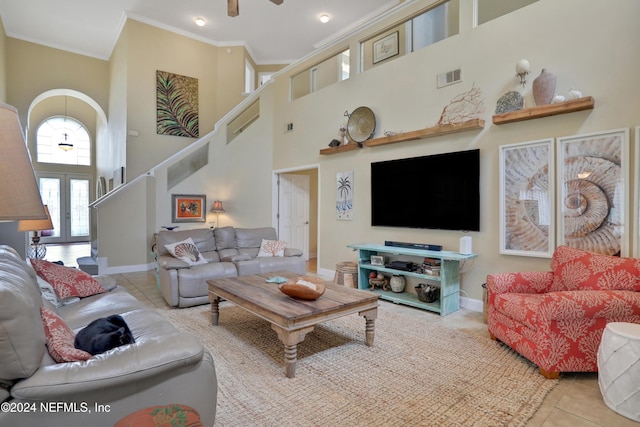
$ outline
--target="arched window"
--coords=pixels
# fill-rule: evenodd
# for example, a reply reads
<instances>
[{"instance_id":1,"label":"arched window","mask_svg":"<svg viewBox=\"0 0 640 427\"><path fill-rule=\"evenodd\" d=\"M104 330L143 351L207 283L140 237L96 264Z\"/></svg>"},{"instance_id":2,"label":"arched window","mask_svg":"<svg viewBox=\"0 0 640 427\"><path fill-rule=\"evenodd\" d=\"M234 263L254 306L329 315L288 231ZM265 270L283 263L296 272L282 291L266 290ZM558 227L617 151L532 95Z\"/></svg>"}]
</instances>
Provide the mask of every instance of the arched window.
<instances>
[{"instance_id":1,"label":"arched window","mask_svg":"<svg viewBox=\"0 0 640 427\"><path fill-rule=\"evenodd\" d=\"M84 125L80 122L70 117L55 116L47 119L38 127L37 134L37 161L43 163L52 163L74 165L91 166L91 142L89 134Z\"/></svg>"}]
</instances>

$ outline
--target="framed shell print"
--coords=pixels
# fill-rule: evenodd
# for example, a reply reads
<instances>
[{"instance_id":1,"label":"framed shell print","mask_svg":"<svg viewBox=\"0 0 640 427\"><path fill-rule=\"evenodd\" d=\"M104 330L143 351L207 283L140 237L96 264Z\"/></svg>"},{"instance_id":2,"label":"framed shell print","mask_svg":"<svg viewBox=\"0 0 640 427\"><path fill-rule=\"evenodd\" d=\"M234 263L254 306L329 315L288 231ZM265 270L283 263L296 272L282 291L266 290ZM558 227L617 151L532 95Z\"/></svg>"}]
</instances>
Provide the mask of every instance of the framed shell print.
<instances>
[{"instance_id":1,"label":"framed shell print","mask_svg":"<svg viewBox=\"0 0 640 427\"><path fill-rule=\"evenodd\" d=\"M558 234L557 239L559 244L607 255L627 256L629 240L629 209L628 146L629 132L627 128L605 132L558 138Z\"/></svg>"},{"instance_id":2,"label":"framed shell print","mask_svg":"<svg viewBox=\"0 0 640 427\"><path fill-rule=\"evenodd\" d=\"M551 257L555 248L554 207L555 188L554 179L554 160L553 139L547 139L500 146L500 254L541 257Z\"/></svg>"}]
</instances>

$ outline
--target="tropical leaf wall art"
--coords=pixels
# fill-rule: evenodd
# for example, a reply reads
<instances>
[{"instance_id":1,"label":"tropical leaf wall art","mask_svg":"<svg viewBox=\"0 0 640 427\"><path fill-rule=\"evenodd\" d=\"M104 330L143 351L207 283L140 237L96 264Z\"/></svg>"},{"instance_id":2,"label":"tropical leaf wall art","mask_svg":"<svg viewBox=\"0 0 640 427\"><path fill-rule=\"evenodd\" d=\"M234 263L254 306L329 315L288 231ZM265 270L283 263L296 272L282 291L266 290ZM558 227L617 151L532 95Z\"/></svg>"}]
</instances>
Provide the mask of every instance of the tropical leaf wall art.
<instances>
[{"instance_id":1,"label":"tropical leaf wall art","mask_svg":"<svg viewBox=\"0 0 640 427\"><path fill-rule=\"evenodd\" d=\"M188 137L199 137L198 100L198 79L158 70L156 73L157 105L157 134Z\"/></svg>"}]
</instances>

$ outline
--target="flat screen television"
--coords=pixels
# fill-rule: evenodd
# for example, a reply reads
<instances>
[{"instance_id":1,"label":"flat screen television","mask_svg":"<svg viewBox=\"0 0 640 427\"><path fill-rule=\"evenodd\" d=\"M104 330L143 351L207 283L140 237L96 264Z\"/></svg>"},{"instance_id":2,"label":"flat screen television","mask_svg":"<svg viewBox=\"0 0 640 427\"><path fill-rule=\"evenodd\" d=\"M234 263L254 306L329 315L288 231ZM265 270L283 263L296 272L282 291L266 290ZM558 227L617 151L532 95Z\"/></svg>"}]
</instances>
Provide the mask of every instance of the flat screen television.
<instances>
[{"instance_id":1,"label":"flat screen television","mask_svg":"<svg viewBox=\"0 0 640 427\"><path fill-rule=\"evenodd\" d=\"M479 184L480 162L479 149L417 157L371 163L371 210L372 226L404 227L408 228L480 231L480 188Z\"/></svg>"}]
</instances>

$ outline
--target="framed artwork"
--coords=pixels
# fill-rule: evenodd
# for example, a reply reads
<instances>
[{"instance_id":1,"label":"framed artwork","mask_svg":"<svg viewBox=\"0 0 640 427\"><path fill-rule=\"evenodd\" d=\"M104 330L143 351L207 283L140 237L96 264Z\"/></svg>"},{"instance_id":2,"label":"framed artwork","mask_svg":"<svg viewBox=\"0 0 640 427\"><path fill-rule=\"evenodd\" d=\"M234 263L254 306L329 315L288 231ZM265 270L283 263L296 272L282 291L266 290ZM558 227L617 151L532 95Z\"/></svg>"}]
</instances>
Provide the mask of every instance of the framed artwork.
<instances>
[{"instance_id":1,"label":"framed artwork","mask_svg":"<svg viewBox=\"0 0 640 427\"><path fill-rule=\"evenodd\" d=\"M206 195L174 195L172 197L172 222L176 223L179 222L206 222Z\"/></svg>"},{"instance_id":2,"label":"framed artwork","mask_svg":"<svg viewBox=\"0 0 640 427\"><path fill-rule=\"evenodd\" d=\"M371 264L374 265L384 266L385 262L385 260L384 256L371 255L370 260Z\"/></svg>"},{"instance_id":3,"label":"framed artwork","mask_svg":"<svg viewBox=\"0 0 640 427\"><path fill-rule=\"evenodd\" d=\"M554 177L554 160L553 139L540 140L500 146L500 254L541 257L551 257L555 248L554 209L555 190Z\"/></svg>"},{"instance_id":4,"label":"framed artwork","mask_svg":"<svg viewBox=\"0 0 640 427\"><path fill-rule=\"evenodd\" d=\"M628 248L629 214L628 199L629 186L628 179L628 146L629 132L627 128L605 132L558 138L558 233L557 240L560 244L601 254L627 256Z\"/></svg>"},{"instance_id":5,"label":"framed artwork","mask_svg":"<svg viewBox=\"0 0 640 427\"><path fill-rule=\"evenodd\" d=\"M199 138L198 93L198 79L158 70L156 71L157 113L157 134Z\"/></svg>"},{"instance_id":6,"label":"framed artwork","mask_svg":"<svg viewBox=\"0 0 640 427\"><path fill-rule=\"evenodd\" d=\"M336 211L337 219L342 220L353 220L353 185L354 175L353 171L337 172L336 203Z\"/></svg>"},{"instance_id":7,"label":"framed artwork","mask_svg":"<svg viewBox=\"0 0 640 427\"><path fill-rule=\"evenodd\" d=\"M373 63L375 64L397 55L398 55L399 51L399 32L397 31L381 38L373 43Z\"/></svg>"}]
</instances>

